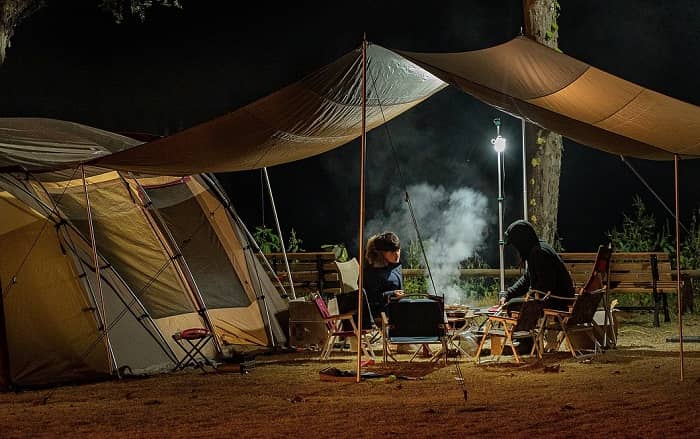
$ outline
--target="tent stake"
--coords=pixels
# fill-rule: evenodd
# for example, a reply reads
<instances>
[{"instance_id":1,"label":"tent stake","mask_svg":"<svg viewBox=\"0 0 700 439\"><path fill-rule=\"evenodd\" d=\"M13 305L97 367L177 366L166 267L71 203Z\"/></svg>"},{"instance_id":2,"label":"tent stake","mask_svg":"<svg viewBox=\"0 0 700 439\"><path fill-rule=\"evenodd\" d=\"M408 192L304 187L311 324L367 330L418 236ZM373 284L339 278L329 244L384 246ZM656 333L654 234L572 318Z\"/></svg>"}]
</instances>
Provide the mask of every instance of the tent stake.
<instances>
[{"instance_id":1,"label":"tent stake","mask_svg":"<svg viewBox=\"0 0 700 439\"><path fill-rule=\"evenodd\" d=\"M679 199L679 158L678 154L674 154L674 170L675 204L675 223L676 245L676 281L677 293L678 315L679 339L680 369L680 381L684 381L684 354L683 347L682 300L680 264L680 240Z\"/></svg>"}]
</instances>

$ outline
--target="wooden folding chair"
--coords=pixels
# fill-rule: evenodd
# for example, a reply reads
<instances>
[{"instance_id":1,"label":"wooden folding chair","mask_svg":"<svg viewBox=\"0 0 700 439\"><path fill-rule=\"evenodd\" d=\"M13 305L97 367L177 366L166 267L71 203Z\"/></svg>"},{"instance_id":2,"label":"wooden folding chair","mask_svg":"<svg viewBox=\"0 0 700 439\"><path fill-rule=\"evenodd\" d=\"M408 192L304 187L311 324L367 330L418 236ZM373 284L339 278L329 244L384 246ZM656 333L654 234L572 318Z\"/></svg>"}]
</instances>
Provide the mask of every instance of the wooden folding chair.
<instances>
[{"instance_id":1,"label":"wooden folding chair","mask_svg":"<svg viewBox=\"0 0 700 439\"><path fill-rule=\"evenodd\" d=\"M558 350L561 342L566 341L569 350L574 358L580 358L586 349L576 347L571 338L571 334L575 332L584 332L593 343L593 356L601 351L601 345L594 333L601 331L594 319L595 313L605 293L605 288L601 287L592 291L582 290L574 297L568 311L549 309L544 309L544 318L539 332L543 334L545 327L547 331L559 331L553 345L548 346L548 350ZM586 285L590 288L601 285L600 281L593 280Z\"/></svg>"},{"instance_id":2,"label":"wooden folding chair","mask_svg":"<svg viewBox=\"0 0 700 439\"><path fill-rule=\"evenodd\" d=\"M328 328L328 334L322 349L320 359L324 361L328 359L336 343L342 338L357 337L356 310L340 313L335 315L331 315L323 298L318 293L312 298ZM358 345L370 360L374 361L375 357L368 335L371 331L371 328L366 328L364 324Z\"/></svg>"},{"instance_id":3,"label":"wooden folding chair","mask_svg":"<svg viewBox=\"0 0 700 439\"><path fill-rule=\"evenodd\" d=\"M544 304L550 294L544 294L542 298L537 297L534 291L526 293L524 299L520 299L521 303L520 310L509 315L507 315L505 310L510 303L505 304L500 314L489 316L485 327L484 332L475 356L477 365L479 364L481 352L487 338L497 336L504 338L504 347L509 346L511 347L516 363L521 363L520 356L517 351L514 340L527 338L532 340L533 346L530 352L531 356L537 353L538 358L541 358L542 346L538 331L540 318L543 316ZM500 352L494 360L499 361L501 354Z\"/></svg>"}]
</instances>

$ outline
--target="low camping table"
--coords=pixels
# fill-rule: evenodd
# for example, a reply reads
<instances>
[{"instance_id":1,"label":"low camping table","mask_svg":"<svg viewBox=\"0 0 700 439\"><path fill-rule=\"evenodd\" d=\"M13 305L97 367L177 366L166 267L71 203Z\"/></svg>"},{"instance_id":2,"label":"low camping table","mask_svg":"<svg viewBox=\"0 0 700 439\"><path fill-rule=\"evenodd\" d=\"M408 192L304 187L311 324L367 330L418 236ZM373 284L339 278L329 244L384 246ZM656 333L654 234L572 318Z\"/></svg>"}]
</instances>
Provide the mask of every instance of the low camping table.
<instances>
[{"instance_id":1,"label":"low camping table","mask_svg":"<svg viewBox=\"0 0 700 439\"><path fill-rule=\"evenodd\" d=\"M186 354L176 365L173 370L182 370L190 366L199 368L206 373L205 365L215 368L214 364L203 354L202 349L214 336L208 329L202 328L192 328L177 332L172 335L173 340L179 345Z\"/></svg>"}]
</instances>

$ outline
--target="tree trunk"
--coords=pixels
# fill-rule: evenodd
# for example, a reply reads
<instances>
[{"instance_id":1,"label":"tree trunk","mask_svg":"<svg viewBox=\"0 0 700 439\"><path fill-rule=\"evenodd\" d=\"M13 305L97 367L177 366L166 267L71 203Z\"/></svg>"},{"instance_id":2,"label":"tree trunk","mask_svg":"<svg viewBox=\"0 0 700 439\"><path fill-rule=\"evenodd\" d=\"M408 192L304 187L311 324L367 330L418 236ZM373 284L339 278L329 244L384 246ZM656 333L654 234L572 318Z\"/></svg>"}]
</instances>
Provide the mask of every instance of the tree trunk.
<instances>
[{"instance_id":1,"label":"tree trunk","mask_svg":"<svg viewBox=\"0 0 700 439\"><path fill-rule=\"evenodd\" d=\"M528 195L528 219L534 226L540 238L554 245L558 244L557 223L561 161L563 146L561 135L531 124L526 124L526 148ZM545 45L558 50L558 30L557 19L559 12L559 3L555 0L523 0L526 35Z\"/></svg>"},{"instance_id":2,"label":"tree trunk","mask_svg":"<svg viewBox=\"0 0 700 439\"><path fill-rule=\"evenodd\" d=\"M6 56L6 50L10 45L11 38L15 28L21 20L25 18L43 6L44 0L0 0L0 66L3 64Z\"/></svg>"}]
</instances>

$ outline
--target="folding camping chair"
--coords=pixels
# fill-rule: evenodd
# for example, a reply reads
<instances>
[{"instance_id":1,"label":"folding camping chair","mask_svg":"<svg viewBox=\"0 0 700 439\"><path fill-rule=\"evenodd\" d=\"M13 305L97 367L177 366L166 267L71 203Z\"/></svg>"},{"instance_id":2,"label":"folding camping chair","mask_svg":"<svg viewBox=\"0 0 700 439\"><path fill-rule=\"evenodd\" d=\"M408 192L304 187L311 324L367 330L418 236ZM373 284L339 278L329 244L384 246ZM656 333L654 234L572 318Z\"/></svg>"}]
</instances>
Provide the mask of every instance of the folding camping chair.
<instances>
[{"instance_id":1,"label":"folding camping chair","mask_svg":"<svg viewBox=\"0 0 700 439\"><path fill-rule=\"evenodd\" d=\"M584 332L589 338L593 344L593 356L600 351L601 345L593 332L602 332L594 319L595 313L605 293L605 287L590 291L583 289L572 299L572 303L567 311L548 309L544 309L544 317L541 329L541 334L545 326L548 331L559 331L553 345L546 348L550 350L558 350L562 341L566 341L569 350L574 358L579 358L585 349L576 347L570 336L575 332ZM599 281L591 281L586 284L586 288L594 288L601 285Z\"/></svg>"},{"instance_id":2,"label":"folding camping chair","mask_svg":"<svg viewBox=\"0 0 700 439\"><path fill-rule=\"evenodd\" d=\"M357 291L351 293L347 293L346 297L341 298L342 294L338 296L338 302L339 314L331 315L323 298L318 294L313 295L313 300L327 327L328 331L327 337L322 349L320 359L327 360L339 339L357 336L356 309L346 310L353 307L350 303L353 299L357 301ZM361 336L358 345L370 360L374 361L375 356L370 341L369 334L372 330L371 319L371 315L368 315L363 321ZM369 309L365 306L364 312L369 314Z\"/></svg>"},{"instance_id":3,"label":"folding camping chair","mask_svg":"<svg viewBox=\"0 0 700 439\"><path fill-rule=\"evenodd\" d=\"M512 350L516 363L522 363L513 340L528 338L532 339L533 345L530 355L537 353L538 358L541 358L542 347L538 329L540 319L543 315L544 303L549 297L548 293L541 297L539 291L532 290L525 295L524 299L518 299L521 304L520 311L514 311L511 315L507 315L505 310L510 302L505 304L499 314L489 316L485 326L483 335L475 355L477 364L479 364L481 352L487 338L496 336L504 338L504 348L509 345ZM501 352L496 357L496 361L500 360Z\"/></svg>"},{"instance_id":4,"label":"folding camping chair","mask_svg":"<svg viewBox=\"0 0 700 439\"><path fill-rule=\"evenodd\" d=\"M197 367L206 373L205 365L215 368L215 366L206 356L202 351L205 345L213 339L213 334L208 329L202 328L190 328L185 330L176 332L172 336L173 339L183 351L185 355L176 365L173 369L173 371L185 369L187 367Z\"/></svg>"},{"instance_id":5,"label":"folding camping chair","mask_svg":"<svg viewBox=\"0 0 700 439\"><path fill-rule=\"evenodd\" d=\"M389 302L386 308L386 312L382 312L382 326L384 358L385 364L390 357L393 361L398 361L389 350L389 344L405 345L418 344L422 346L410 356L409 362L413 360L424 347L430 344L441 344L441 349L431 357L431 361L436 360L443 356L445 364L447 363L447 345L446 320L443 301L440 297L430 296L432 297L416 299L405 297Z\"/></svg>"}]
</instances>

